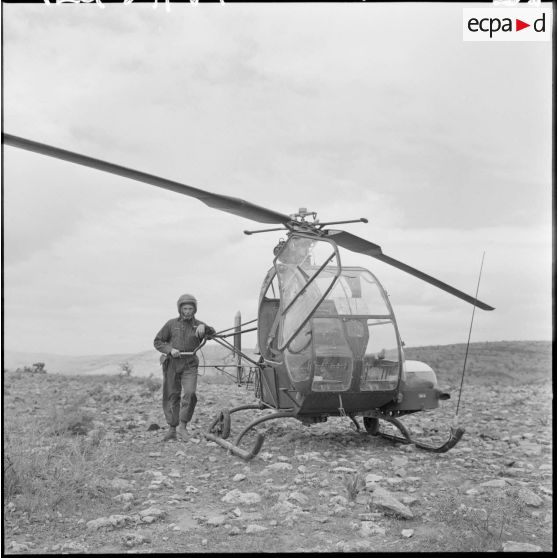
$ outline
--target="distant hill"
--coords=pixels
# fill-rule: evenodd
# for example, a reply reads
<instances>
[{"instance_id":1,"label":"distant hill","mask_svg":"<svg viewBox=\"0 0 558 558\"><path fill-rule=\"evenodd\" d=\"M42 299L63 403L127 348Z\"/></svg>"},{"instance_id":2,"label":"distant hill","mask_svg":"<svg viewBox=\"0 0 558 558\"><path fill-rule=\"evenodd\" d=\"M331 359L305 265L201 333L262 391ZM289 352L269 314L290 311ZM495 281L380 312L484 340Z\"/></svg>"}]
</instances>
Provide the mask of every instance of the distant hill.
<instances>
[{"instance_id":1,"label":"distant hill","mask_svg":"<svg viewBox=\"0 0 558 558\"><path fill-rule=\"evenodd\" d=\"M469 347L465 376L465 381L469 378L474 379L479 383L488 383L505 382L510 383L551 382L552 376L552 343L548 341L502 341L498 342L479 342L471 343ZM428 364L435 370L439 382L448 385L460 384L466 350L466 344L454 344L450 345L415 347L405 347L406 359L419 360Z\"/></svg>"},{"instance_id":2,"label":"distant hill","mask_svg":"<svg viewBox=\"0 0 558 558\"><path fill-rule=\"evenodd\" d=\"M82 375L117 374L122 373L122 364L127 363L131 368L133 376L142 377L147 377L152 374L156 376L161 373L161 367L159 361L160 353L154 349L138 353L125 353L102 355L71 356L45 353L29 353L9 351L4 351L4 369L11 371L31 365L36 362L44 362L47 373L69 375ZM219 345L213 343L205 346L199 354L200 364L214 364L232 363L231 352ZM205 371L209 374L218 372L214 369L210 368ZM249 356L251 351L246 351Z\"/></svg>"},{"instance_id":3,"label":"distant hill","mask_svg":"<svg viewBox=\"0 0 558 558\"><path fill-rule=\"evenodd\" d=\"M466 379L474 379L476 383L487 383L504 382L512 384L534 382L552 382L552 343L545 341L501 341L499 342L475 342L470 345L467 362ZM4 351L4 369L9 370L30 366L36 362L44 362L47 373L55 374L76 375L118 374L122 372L121 364L126 363L131 367L133 376L142 377L160 374L159 353L153 349L141 353L79 356L68 356L44 353L25 353L8 351ZM453 386L460 384L466 348L466 344L454 344L418 347L405 347L406 359L423 361L435 369L440 385ZM209 343L203 350L203 356L200 356L200 364L213 364L232 363L231 353L216 343ZM207 368L205 374L217 373L214 369Z\"/></svg>"}]
</instances>

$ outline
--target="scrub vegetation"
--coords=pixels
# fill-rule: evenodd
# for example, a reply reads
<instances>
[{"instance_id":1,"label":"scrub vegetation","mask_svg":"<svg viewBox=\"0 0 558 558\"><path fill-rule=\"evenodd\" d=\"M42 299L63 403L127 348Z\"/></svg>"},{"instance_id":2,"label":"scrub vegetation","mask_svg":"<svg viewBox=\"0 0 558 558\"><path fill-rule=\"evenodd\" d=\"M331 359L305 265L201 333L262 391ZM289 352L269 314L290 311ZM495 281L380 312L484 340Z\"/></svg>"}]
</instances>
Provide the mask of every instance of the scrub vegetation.
<instances>
[{"instance_id":1,"label":"scrub vegetation","mask_svg":"<svg viewBox=\"0 0 558 558\"><path fill-rule=\"evenodd\" d=\"M355 431L348 419L330 418L328 422L307 427L292 419L269 422L261 428L267 437L260 455L248 464L203 439L203 430L221 408L252 401L251 391L219 376L200 376L197 407L189 442L161 442L165 426L160 407L161 372L143 378L117 373L110 376L42 374L34 376L21 371L4 371L4 457L3 461L4 549L7 554L49 553L182 552L356 552L499 551L513 543L550 552L552 548L552 401L550 343L532 342L473 343L458 418L467 431L462 441L446 455L429 453ZM427 361L438 373L441 385L459 386L464 345L407 348L407 358ZM440 441L454 418L457 393L453 387L451 399L436 410L403 419L417 438ZM387 492L405 506L403 513L379 505L379 491ZM248 412L233 415L233 436L254 417Z\"/></svg>"}]
</instances>

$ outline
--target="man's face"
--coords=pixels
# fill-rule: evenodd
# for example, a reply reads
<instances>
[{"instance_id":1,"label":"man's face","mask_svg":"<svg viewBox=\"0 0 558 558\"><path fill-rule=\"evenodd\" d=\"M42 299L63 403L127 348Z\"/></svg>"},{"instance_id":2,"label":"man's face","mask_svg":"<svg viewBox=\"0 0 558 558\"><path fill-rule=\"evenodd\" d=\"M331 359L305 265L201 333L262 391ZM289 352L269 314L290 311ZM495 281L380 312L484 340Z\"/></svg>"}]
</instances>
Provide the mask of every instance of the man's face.
<instances>
[{"instance_id":1,"label":"man's face","mask_svg":"<svg viewBox=\"0 0 558 558\"><path fill-rule=\"evenodd\" d=\"M195 309L194 305L190 304L184 304L180 306L181 315L186 319L192 319L195 313Z\"/></svg>"}]
</instances>

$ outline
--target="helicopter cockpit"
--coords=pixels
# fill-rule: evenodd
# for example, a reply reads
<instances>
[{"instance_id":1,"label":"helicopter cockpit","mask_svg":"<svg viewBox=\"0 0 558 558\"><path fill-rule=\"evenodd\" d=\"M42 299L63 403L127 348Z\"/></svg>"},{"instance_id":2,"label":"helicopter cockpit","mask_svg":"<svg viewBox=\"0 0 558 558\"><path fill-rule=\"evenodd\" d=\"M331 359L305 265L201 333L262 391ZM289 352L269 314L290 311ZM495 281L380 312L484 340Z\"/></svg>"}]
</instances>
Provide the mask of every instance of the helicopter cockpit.
<instances>
[{"instance_id":1,"label":"helicopter cockpit","mask_svg":"<svg viewBox=\"0 0 558 558\"><path fill-rule=\"evenodd\" d=\"M278 283L280 302L274 321L277 331L267 339L283 357L289 377L294 384L310 383L310 391L388 391L397 389L401 368L402 354L395 318L385 291L372 273L360 267L341 267L337 246L329 240L297 234L289 238L274 260L274 269Z\"/></svg>"}]
</instances>

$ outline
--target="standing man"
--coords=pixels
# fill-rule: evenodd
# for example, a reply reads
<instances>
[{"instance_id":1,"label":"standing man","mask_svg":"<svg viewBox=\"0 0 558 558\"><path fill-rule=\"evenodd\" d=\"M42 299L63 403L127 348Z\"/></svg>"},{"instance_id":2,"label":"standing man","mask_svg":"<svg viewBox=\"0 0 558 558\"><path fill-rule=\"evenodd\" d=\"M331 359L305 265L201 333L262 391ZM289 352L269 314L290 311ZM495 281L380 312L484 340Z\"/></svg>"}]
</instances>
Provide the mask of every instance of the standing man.
<instances>
[{"instance_id":1,"label":"standing man","mask_svg":"<svg viewBox=\"0 0 558 558\"><path fill-rule=\"evenodd\" d=\"M197 301L195 297L189 294L184 294L178 299L177 304L179 316L168 321L157 334L154 340L154 347L167 357L162 358L163 370L163 408L166 420L170 427L164 438L164 442L177 438L177 425L179 438L185 442L187 438L187 423L191 420L197 401L196 392L199 358L195 355L180 356L180 352L192 352L198 347L205 336L209 337L215 334L215 329L194 318L197 311ZM181 400L181 390L183 394Z\"/></svg>"}]
</instances>

